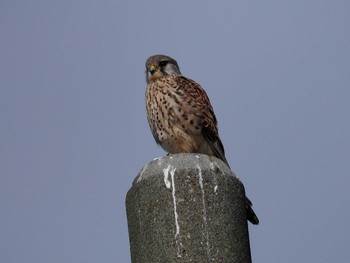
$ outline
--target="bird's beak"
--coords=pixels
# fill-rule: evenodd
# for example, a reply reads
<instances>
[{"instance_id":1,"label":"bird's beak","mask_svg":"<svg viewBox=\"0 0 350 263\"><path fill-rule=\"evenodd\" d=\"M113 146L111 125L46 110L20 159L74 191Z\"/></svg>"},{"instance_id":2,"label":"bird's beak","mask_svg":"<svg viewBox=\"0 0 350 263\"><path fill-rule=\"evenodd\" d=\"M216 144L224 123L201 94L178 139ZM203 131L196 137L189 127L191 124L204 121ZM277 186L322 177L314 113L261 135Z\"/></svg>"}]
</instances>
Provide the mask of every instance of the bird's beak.
<instances>
[{"instance_id":1,"label":"bird's beak","mask_svg":"<svg viewBox=\"0 0 350 263\"><path fill-rule=\"evenodd\" d=\"M158 66L154 65L150 65L149 69L148 70L152 76L157 70L158 68Z\"/></svg>"}]
</instances>

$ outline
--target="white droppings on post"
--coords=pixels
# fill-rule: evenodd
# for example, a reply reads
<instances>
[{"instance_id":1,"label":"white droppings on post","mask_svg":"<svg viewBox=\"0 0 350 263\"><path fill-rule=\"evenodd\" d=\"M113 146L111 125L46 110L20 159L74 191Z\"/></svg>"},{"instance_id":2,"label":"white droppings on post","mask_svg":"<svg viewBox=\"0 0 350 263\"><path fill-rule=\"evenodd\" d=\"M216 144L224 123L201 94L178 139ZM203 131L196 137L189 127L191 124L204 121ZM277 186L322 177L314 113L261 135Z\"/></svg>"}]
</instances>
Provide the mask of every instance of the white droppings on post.
<instances>
[{"instance_id":1,"label":"white droppings on post","mask_svg":"<svg viewBox=\"0 0 350 263\"><path fill-rule=\"evenodd\" d=\"M215 185L214 190L214 192L217 196L218 190L218 185Z\"/></svg>"},{"instance_id":2,"label":"white droppings on post","mask_svg":"<svg viewBox=\"0 0 350 263\"><path fill-rule=\"evenodd\" d=\"M215 161L211 161L210 164L211 170L214 171L217 169L218 170L220 170L219 164Z\"/></svg>"},{"instance_id":3,"label":"white droppings on post","mask_svg":"<svg viewBox=\"0 0 350 263\"><path fill-rule=\"evenodd\" d=\"M177 239L180 233L180 227L178 221L178 217L176 201L176 192L174 176L176 169L176 168L171 165L168 165L167 168L163 169L164 178L164 182L167 188L170 189L171 187L172 191L173 203L174 209L174 213L176 230L174 238ZM169 176L169 172L171 177L171 181L170 183Z\"/></svg>"},{"instance_id":4,"label":"white droppings on post","mask_svg":"<svg viewBox=\"0 0 350 263\"><path fill-rule=\"evenodd\" d=\"M148 164L146 164L142 169L139 176L137 180L137 184L138 183L143 179L143 175L144 171L148 168Z\"/></svg>"},{"instance_id":5,"label":"white droppings on post","mask_svg":"<svg viewBox=\"0 0 350 263\"><path fill-rule=\"evenodd\" d=\"M172 194L173 198L174 212L176 228L175 239L177 239L179 235L180 231L180 229L178 221L178 216L176 203L175 188L174 176L176 168L174 166L170 171L170 172L172 183Z\"/></svg>"},{"instance_id":6,"label":"white droppings on post","mask_svg":"<svg viewBox=\"0 0 350 263\"><path fill-rule=\"evenodd\" d=\"M213 173L213 177L212 178L215 186L214 187L214 192L217 196L218 192L218 185L215 171L219 169L218 165L215 161L215 164L214 162L210 162L210 167Z\"/></svg>"},{"instance_id":7,"label":"white droppings on post","mask_svg":"<svg viewBox=\"0 0 350 263\"><path fill-rule=\"evenodd\" d=\"M168 167L164 169L163 170L164 178L164 182L167 188L170 189L171 187L171 182L169 180L169 172L171 168L171 165L168 165Z\"/></svg>"},{"instance_id":8,"label":"white droppings on post","mask_svg":"<svg viewBox=\"0 0 350 263\"><path fill-rule=\"evenodd\" d=\"M198 177L199 175L199 184L201 189L202 195L203 216L204 225L205 227L203 235L205 235L206 241L206 249L208 258L210 258L210 250L209 237L208 228L207 215L207 211L205 203L205 195L203 181L202 172L201 168L199 164L197 164L197 168L199 172Z\"/></svg>"}]
</instances>

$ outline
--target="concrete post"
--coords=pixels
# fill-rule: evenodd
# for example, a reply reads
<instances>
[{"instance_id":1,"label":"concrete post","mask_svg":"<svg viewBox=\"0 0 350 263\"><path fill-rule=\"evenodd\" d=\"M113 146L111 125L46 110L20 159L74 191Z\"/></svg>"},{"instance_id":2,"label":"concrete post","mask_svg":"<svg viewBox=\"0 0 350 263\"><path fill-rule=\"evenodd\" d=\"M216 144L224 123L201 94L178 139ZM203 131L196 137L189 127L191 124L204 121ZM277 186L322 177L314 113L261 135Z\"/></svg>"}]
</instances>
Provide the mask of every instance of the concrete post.
<instances>
[{"instance_id":1,"label":"concrete post","mask_svg":"<svg viewBox=\"0 0 350 263\"><path fill-rule=\"evenodd\" d=\"M245 202L245 193L243 184L222 161L214 157L198 154L176 154L157 159L146 165L136 178L126 197L126 204L131 252L132 263L161 263L185 262L250 263L251 259Z\"/></svg>"}]
</instances>

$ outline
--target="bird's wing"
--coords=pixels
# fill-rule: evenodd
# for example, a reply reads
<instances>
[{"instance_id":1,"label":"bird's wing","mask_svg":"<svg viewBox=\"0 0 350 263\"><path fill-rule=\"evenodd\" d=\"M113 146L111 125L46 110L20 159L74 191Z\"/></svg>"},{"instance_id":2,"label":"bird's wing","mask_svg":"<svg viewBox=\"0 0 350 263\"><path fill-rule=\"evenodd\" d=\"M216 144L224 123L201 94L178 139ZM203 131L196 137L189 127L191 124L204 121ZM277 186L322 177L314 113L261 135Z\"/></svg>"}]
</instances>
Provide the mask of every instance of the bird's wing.
<instances>
[{"instance_id":1,"label":"bird's wing","mask_svg":"<svg viewBox=\"0 0 350 263\"><path fill-rule=\"evenodd\" d=\"M215 154L215 156L223 161L230 167L227 160L225 156L224 148L222 143L220 139L217 135L213 134L212 130L208 127L203 127L202 132L203 135L211 147L211 148Z\"/></svg>"},{"instance_id":2,"label":"bird's wing","mask_svg":"<svg viewBox=\"0 0 350 263\"><path fill-rule=\"evenodd\" d=\"M228 166L228 163L225 157L225 153L223 145L218 134L217 121L216 117L209 99L205 91L199 84L192 80L182 76L177 78L178 87L184 91L187 96L186 100L187 110L198 118L200 127L200 131L203 136L210 146L216 157L217 157L224 161Z\"/></svg>"}]
</instances>

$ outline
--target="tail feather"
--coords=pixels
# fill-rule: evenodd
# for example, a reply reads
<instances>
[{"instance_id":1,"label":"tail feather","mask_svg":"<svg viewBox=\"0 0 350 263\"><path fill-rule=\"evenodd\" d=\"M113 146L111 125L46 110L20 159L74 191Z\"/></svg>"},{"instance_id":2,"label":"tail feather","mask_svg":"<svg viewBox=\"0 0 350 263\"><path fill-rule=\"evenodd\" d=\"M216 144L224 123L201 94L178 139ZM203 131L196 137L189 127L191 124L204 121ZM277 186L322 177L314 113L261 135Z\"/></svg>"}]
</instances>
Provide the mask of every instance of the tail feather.
<instances>
[{"instance_id":1,"label":"tail feather","mask_svg":"<svg viewBox=\"0 0 350 263\"><path fill-rule=\"evenodd\" d=\"M259 224L259 220L252 208L252 203L246 196L246 202L247 214L247 218L252 224L257 225Z\"/></svg>"}]
</instances>

